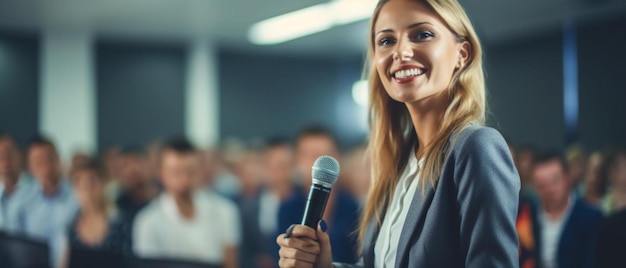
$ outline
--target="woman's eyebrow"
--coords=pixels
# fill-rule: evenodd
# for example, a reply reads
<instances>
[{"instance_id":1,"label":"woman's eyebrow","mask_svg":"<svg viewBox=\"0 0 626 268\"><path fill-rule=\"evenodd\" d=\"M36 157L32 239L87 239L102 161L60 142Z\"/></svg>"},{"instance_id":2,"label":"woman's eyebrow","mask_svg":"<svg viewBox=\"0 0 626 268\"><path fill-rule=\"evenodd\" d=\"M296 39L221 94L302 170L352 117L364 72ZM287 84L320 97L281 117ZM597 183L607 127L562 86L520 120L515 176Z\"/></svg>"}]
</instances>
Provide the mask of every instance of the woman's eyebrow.
<instances>
[{"instance_id":1,"label":"woman's eyebrow","mask_svg":"<svg viewBox=\"0 0 626 268\"><path fill-rule=\"evenodd\" d=\"M407 29L415 28L416 27L426 24L432 25L431 23L427 22L416 22L418 23L414 23L408 26ZM393 32L393 30L388 28L389 29L384 29L376 33L376 35L383 33Z\"/></svg>"}]
</instances>

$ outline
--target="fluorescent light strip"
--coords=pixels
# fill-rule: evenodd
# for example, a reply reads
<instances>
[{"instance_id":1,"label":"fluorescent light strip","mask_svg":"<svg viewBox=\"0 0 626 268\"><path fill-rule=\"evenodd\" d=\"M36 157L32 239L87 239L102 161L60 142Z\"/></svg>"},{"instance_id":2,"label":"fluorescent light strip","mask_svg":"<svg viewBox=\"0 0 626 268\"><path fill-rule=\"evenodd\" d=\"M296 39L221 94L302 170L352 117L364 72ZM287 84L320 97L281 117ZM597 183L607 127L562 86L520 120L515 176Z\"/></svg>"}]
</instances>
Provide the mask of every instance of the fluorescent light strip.
<instances>
[{"instance_id":1,"label":"fluorescent light strip","mask_svg":"<svg viewBox=\"0 0 626 268\"><path fill-rule=\"evenodd\" d=\"M252 26L248 33L248 38L252 43L260 45L271 45L285 42L305 36L324 31L338 25L347 24L368 18L373 11L376 1L368 0L337 0L309 7L285 14L274 17L257 23Z\"/></svg>"}]
</instances>

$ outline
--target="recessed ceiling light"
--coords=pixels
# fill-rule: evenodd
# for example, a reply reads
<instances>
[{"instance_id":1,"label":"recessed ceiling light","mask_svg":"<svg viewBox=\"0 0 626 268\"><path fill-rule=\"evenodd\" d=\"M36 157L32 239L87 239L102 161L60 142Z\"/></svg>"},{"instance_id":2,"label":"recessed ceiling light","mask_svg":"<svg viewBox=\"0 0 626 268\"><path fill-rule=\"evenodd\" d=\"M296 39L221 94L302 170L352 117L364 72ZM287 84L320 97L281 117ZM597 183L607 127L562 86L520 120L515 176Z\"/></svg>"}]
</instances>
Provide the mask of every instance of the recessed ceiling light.
<instances>
[{"instance_id":1,"label":"recessed ceiling light","mask_svg":"<svg viewBox=\"0 0 626 268\"><path fill-rule=\"evenodd\" d=\"M335 26L352 23L361 20L370 18L377 1L367 0L335 0L330 2L316 5L274 17L254 24L249 30L248 37L251 42L260 45L271 45L285 42L305 36L327 30Z\"/></svg>"}]
</instances>

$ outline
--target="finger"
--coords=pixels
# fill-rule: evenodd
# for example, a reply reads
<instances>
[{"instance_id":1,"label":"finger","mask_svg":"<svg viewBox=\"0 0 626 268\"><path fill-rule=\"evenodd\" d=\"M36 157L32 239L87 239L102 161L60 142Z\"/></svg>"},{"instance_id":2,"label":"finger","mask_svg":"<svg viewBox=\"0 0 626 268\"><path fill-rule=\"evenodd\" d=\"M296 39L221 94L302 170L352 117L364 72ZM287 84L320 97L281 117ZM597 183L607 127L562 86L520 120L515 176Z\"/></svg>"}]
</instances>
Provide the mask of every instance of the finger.
<instances>
[{"instance_id":1,"label":"finger","mask_svg":"<svg viewBox=\"0 0 626 268\"><path fill-rule=\"evenodd\" d=\"M306 262L300 261L295 259L281 258L279 261L279 267L284 268L313 268L313 264Z\"/></svg>"},{"instance_id":2,"label":"finger","mask_svg":"<svg viewBox=\"0 0 626 268\"><path fill-rule=\"evenodd\" d=\"M317 259L317 255L292 248L281 248L279 251L279 255L281 258L294 259L301 261L307 262L313 264L315 263Z\"/></svg>"},{"instance_id":3,"label":"finger","mask_svg":"<svg viewBox=\"0 0 626 268\"><path fill-rule=\"evenodd\" d=\"M291 235L286 238L295 237L305 237L309 238L313 240L317 240L316 230L307 226L303 225L293 225L287 230L291 229Z\"/></svg>"},{"instance_id":4,"label":"finger","mask_svg":"<svg viewBox=\"0 0 626 268\"><path fill-rule=\"evenodd\" d=\"M310 239L306 238L302 238L294 237L283 239L282 235L277 238L278 245L282 248L292 248L306 252L312 254L319 254L320 250L319 243L315 240Z\"/></svg>"},{"instance_id":5,"label":"finger","mask_svg":"<svg viewBox=\"0 0 626 268\"><path fill-rule=\"evenodd\" d=\"M317 257L317 267L331 267L332 263L332 253L330 240L329 236L327 232L327 226L325 221L321 220L318 224L317 233L318 241L320 249L320 253Z\"/></svg>"}]
</instances>

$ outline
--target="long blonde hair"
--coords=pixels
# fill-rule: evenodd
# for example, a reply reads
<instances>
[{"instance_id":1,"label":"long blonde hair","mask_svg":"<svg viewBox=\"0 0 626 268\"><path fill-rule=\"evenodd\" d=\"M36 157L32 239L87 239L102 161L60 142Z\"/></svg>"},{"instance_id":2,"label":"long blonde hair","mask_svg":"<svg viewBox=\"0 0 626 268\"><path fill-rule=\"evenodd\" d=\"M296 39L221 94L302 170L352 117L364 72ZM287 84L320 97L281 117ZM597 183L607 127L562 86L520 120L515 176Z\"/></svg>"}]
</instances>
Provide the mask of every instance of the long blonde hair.
<instances>
[{"instance_id":1,"label":"long blonde hair","mask_svg":"<svg viewBox=\"0 0 626 268\"><path fill-rule=\"evenodd\" d=\"M413 145L417 146L417 135L413 129L413 125L405 104L393 100L386 92L376 71L374 60L374 28L378 16L382 8L389 0L380 0L371 18L368 51L369 73L369 85L370 101L369 105L371 136L369 144L371 159L372 182L360 224L359 237L362 242L368 225L373 218L379 226L382 221L382 210L387 198L392 195L398 182L400 173L406 164ZM424 149L424 161L420 173L419 188L436 187L446 154L444 148L455 129L462 127L473 121L484 123L486 104L484 76L482 66L482 52L478 38L469 19L457 0L421 0L439 15L459 41L467 41L469 45L469 57L465 65L454 73L447 91L449 98L449 102L433 142Z\"/></svg>"}]
</instances>

